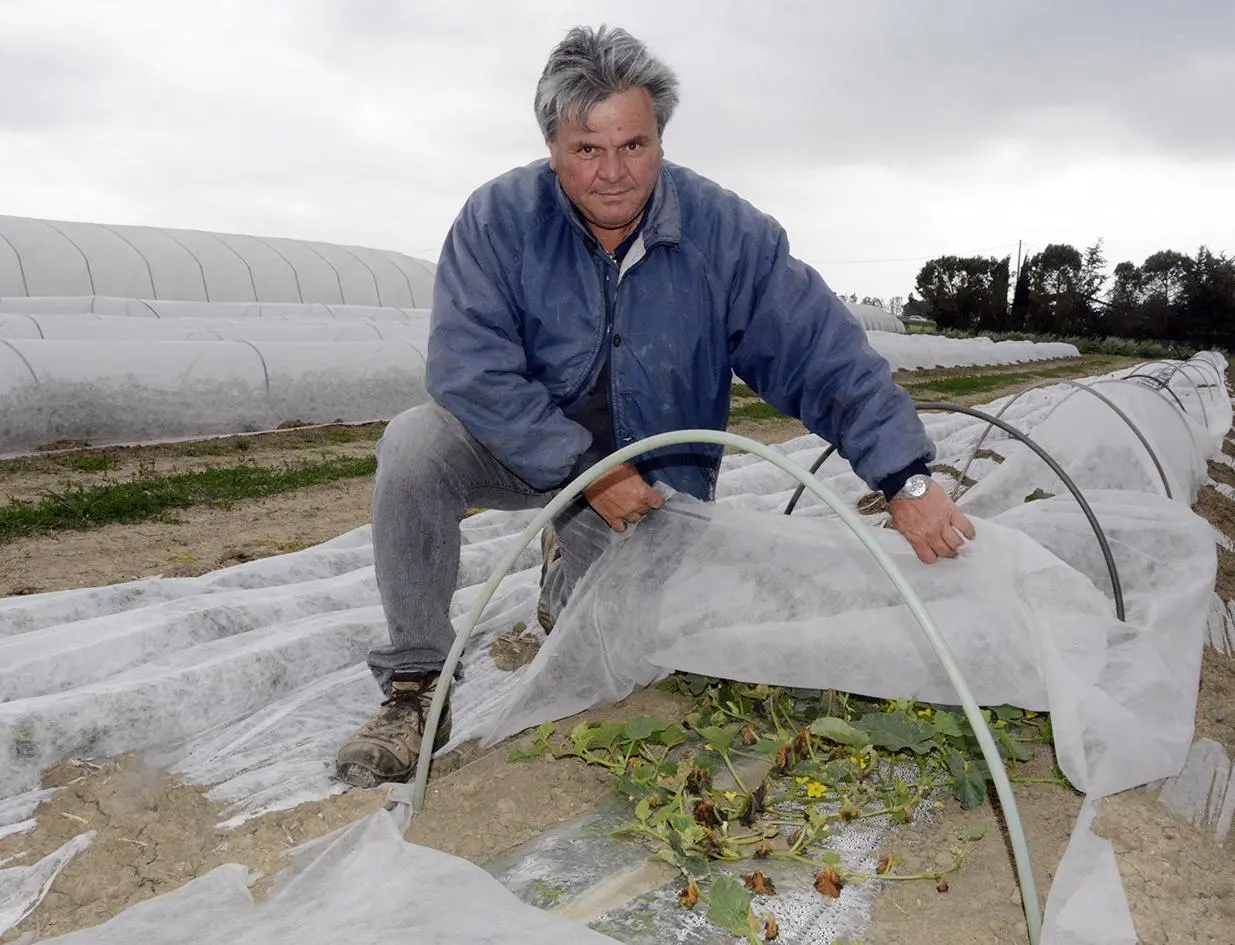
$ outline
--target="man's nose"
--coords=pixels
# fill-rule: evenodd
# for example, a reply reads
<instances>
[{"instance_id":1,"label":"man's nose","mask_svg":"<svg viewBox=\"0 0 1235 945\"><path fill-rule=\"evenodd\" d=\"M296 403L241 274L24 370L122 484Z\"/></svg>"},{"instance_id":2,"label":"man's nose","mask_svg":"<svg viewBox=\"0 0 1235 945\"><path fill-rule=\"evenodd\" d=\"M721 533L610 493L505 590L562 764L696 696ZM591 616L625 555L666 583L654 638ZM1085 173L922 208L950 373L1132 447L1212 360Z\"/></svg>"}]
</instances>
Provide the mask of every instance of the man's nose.
<instances>
[{"instance_id":1,"label":"man's nose","mask_svg":"<svg viewBox=\"0 0 1235 945\"><path fill-rule=\"evenodd\" d=\"M625 165L620 155L615 152L608 152L602 155L599 174L602 179L609 181L616 181L622 179L626 173Z\"/></svg>"}]
</instances>

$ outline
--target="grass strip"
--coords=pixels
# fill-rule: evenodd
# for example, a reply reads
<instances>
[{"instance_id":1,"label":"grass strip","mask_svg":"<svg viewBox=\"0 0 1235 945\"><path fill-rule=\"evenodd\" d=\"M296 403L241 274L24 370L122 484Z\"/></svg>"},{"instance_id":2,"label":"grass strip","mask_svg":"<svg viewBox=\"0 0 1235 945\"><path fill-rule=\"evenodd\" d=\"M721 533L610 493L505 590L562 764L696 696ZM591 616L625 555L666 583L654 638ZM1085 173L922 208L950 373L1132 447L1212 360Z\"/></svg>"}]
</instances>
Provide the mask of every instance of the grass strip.
<instances>
[{"instance_id":1,"label":"grass strip","mask_svg":"<svg viewBox=\"0 0 1235 945\"><path fill-rule=\"evenodd\" d=\"M946 378L905 385L912 395L928 390L958 396L993 391L1020 382L1031 381L1035 379L1031 373L998 373L994 374Z\"/></svg>"},{"instance_id":2,"label":"grass strip","mask_svg":"<svg viewBox=\"0 0 1235 945\"><path fill-rule=\"evenodd\" d=\"M61 530L86 530L112 523L130 524L158 519L170 511L204 505L217 506L284 493L322 483L373 475L377 467L375 457L336 458L320 462L272 468L249 463L157 477L140 477L127 481L49 492L43 500L36 503L14 500L0 508L0 545L34 534L44 534Z\"/></svg>"},{"instance_id":3,"label":"grass strip","mask_svg":"<svg viewBox=\"0 0 1235 945\"><path fill-rule=\"evenodd\" d=\"M730 421L754 420L753 421L786 419L784 415L775 408L763 401L754 401L734 405L731 409L729 417Z\"/></svg>"}]
</instances>

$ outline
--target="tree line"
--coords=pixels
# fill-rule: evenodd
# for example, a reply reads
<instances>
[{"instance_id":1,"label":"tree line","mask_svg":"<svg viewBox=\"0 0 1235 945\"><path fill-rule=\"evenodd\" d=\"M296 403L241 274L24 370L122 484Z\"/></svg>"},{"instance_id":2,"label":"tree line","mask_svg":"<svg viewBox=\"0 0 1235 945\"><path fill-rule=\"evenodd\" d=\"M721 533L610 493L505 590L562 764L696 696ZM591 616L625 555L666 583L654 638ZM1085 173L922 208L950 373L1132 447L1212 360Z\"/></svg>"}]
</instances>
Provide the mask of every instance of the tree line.
<instances>
[{"instance_id":1,"label":"tree line","mask_svg":"<svg viewBox=\"0 0 1235 945\"><path fill-rule=\"evenodd\" d=\"M1014 274L1010 258L941 256L923 264L902 313L932 319L940 329L967 332L1019 332L1087 337L1115 337L1181 342L1196 345L1235 347L1235 261L1202 245L1193 257L1170 249L1151 254L1139 266L1129 261L1120 262L1108 275L1100 241L1082 251L1068 244L1052 244L1024 259Z\"/></svg>"}]
</instances>

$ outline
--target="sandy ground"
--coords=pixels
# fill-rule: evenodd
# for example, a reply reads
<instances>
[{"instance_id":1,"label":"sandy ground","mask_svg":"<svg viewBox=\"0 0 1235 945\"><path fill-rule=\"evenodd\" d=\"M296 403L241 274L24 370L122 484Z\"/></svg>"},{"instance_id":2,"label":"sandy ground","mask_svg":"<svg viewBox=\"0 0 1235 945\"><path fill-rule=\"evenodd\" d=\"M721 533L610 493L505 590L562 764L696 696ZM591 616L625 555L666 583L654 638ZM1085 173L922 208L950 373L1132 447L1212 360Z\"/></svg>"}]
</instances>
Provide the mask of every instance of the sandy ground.
<instances>
[{"instance_id":1,"label":"sandy ground","mask_svg":"<svg viewBox=\"0 0 1235 945\"><path fill-rule=\"evenodd\" d=\"M384 805L385 791L355 791L219 831L219 812L196 787L184 786L129 755L98 770L66 764L46 774L45 784L65 786L40 809L33 833L0 840L0 860L18 855L13 864L32 862L88 828L100 831L97 840L66 867L39 908L0 942L31 942L98 923L136 902L168 891L224 862L241 862L262 875L277 869L284 850L347 824ZM303 548L368 522L371 481L363 479L323 485L230 508L184 510L169 521L28 539L0 546L0 596L116 582L150 574L193 575L252 558ZM435 767L427 808L414 822L408 838L483 864L552 825L590 809L608 791L607 777L576 762L537 760L509 765L506 745L482 754L469 745ZM1097 830L1113 840L1142 942L1235 943L1235 838L1222 849L1209 837L1175 819L1141 790L1108 800ZM1024 941L1023 920L1009 852L999 830L993 828L943 894L931 884L897 884L878 898L868 945L913 945L918 942L997 943ZM125 452L104 473L75 470L67 458L43 458L20 469L0 463L0 498L35 498L41 491L149 470L183 470L250 457L266 465L320 458L317 447L276 442L294 432L192 456L175 447ZM1042 890L1047 890L1079 809L1079 797L1058 786L1026 784L1015 789ZM891 841L908 866L934 866L971 822L998 823L998 814L988 806L967 813L951 803L928 823L915 824ZM1197 735L1219 740L1235 756L1235 660L1206 652L1198 701ZM594 715L618 717L674 712L676 699L654 689ZM1204 489L1196 509L1235 538L1235 507L1213 489ZM794 421L748 422L734 429L769 443L804 433ZM1222 553L1218 588L1224 599L1235 599L1235 555ZM335 445L329 455L364 455L372 450L372 440ZM1235 484L1229 468L1212 464L1214 478Z\"/></svg>"}]
</instances>

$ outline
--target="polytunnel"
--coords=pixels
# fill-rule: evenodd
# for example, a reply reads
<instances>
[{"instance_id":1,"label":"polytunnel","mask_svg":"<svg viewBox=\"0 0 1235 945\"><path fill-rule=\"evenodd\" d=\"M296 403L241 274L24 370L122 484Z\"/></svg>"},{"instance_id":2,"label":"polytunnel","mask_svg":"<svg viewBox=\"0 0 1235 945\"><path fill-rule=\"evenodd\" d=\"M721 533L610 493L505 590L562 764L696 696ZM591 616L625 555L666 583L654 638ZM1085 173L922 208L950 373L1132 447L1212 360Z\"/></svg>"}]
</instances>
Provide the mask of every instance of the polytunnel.
<instances>
[{"instance_id":1,"label":"polytunnel","mask_svg":"<svg viewBox=\"0 0 1235 945\"><path fill-rule=\"evenodd\" d=\"M435 266L429 262L392 251L304 240L142 226L111 225L0 216L0 297L110 296L122 299L162 299L215 302L275 302L427 307L431 304Z\"/></svg>"},{"instance_id":2,"label":"polytunnel","mask_svg":"<svg viewBox=\"0 0 1235 945\"><path fill-rule=\"evenodd\" d=\"M333 342L397 340L412 340L422 348L427 342L429 327L428 312L416 312L408 319L382 318L312 319L191 317L148 319L108 315L0 314L0 339L91 340L134 343L134 360L143 357L142 343L205 340L219 340Z\"/></svg>"},{"instance_id":3,"label":"polytunnel","mask_svg":"<svg viewBox=\"0 0 1235 945\"><path fill-rule=\"evenodd\" d=\"M231 319L302 320L340 319L415 320L429 316L429 308L311 303L263 303L128 299L102 296L62 296L58 297L18 297L0 298L0 314L17 314L33 316L76 315L120 316L143 319L215 318Z\"/></svg>"},{"instance_id":4,"label":"polytunnel","mask_svg":"<svg viewBox=\"0 0 1235 945\"><path fill-rule=\"evenodd\" d=\"M273 429L291 420L308 423L357 422L389 417L426 400L424 342L419 338L379 341L218 340L208 341L173 341L55 340L18 338L0 342L0 453L20 453L65 440L98 444L142 442Z\"/></svg>"},{"instance_id":5,"label":"polytunnel","mask_svg":"<svg viewBox=\"0 0 1235 945\"><path fill-rule=\"evenodd\" d=\"M905 327L899 318L882 308L868 304L845 302L847 308L867 331L876 331L905 334Z\"/></svg>"}]
</instances>

